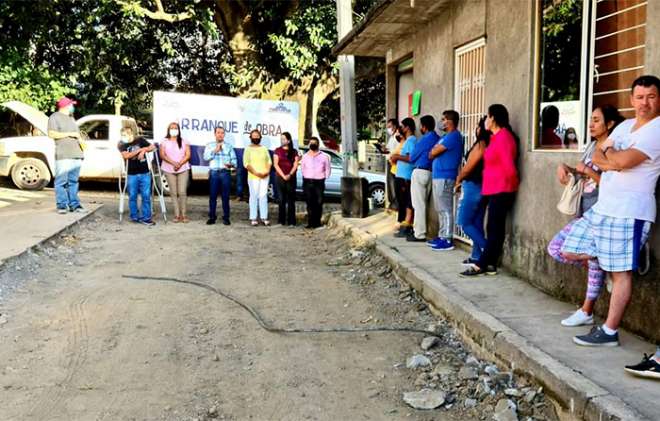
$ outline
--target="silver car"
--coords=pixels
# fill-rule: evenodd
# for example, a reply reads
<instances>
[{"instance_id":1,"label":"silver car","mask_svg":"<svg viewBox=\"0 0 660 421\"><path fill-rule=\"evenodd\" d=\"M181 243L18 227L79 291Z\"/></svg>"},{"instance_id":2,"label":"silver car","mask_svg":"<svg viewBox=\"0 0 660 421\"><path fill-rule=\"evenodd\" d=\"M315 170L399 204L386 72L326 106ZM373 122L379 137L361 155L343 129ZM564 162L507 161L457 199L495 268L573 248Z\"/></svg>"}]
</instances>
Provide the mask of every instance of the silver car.
<instances>
[{"instance_id":1,"label":"silver car","mask_svg":"<svg viewBox=\"0 0 660 421\"><path fill-rule=\"evenodd\" d=\"M343 174L343 159L337 152L323 148L322 152L330 156L331 164L331 176L326 180L325 191L325 196L331 198L337 198L341 197L341 178ZM385 187L386 179L385 174L363 171L359 171L359 177L368 179L369 196L372 200L375 207L383 207L385 203ZM299 195L303 193L302 187L303 183L301 171L297 171L297 185L296 190ZM272 199L275 195L272 183L269 187L269 197ZM309 149L305 148L299 148L299 154L304 154Z\"/></svg>"}]
</instances>

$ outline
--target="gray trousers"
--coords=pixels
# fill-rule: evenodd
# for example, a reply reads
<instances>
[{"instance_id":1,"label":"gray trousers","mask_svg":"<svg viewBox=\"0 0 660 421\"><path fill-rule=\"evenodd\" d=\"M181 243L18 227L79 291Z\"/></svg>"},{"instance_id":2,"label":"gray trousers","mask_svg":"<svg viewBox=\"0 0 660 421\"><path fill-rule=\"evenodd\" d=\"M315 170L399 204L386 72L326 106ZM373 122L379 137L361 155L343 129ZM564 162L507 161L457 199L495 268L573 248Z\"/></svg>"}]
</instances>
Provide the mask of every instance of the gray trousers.
<instances>
[{"instance_id":1,"label":"gray trousers","mask_svg":"<svg viewBox=\"0 0 660 421\"><path fill-rule=\"evenodd\" d=\"M454 215L453 208L455 179L432 179L432 185L434 205L438 215L438 223L439 227L438 232L438 237L450 240L453 240L454 224Z\"/></svg>"},{"instance_id":2,"label":"gray trousers","mask_svg":"<svg viewBox=\"0 0 660 421\"><path fill-rule=\"evenodd\" d=\"M427 201L431 187L432 176L430 170L414 169L412 173L411 186L411 200L415 215L413 226L414 232L414 236L421 239L426 237L426 209Z\"/></svg>"}]
</instances>

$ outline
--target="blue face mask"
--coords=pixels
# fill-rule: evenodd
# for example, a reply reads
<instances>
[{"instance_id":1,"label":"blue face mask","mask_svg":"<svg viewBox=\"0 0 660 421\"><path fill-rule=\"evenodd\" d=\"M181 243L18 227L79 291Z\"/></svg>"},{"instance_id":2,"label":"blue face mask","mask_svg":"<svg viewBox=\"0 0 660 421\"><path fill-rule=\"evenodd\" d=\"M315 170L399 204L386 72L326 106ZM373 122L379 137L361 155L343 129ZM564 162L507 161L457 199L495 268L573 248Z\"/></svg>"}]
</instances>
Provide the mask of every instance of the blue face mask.
<instances>
[{"instance_id":1,"label":"blue face mask","mask_svg":"<svg viewBox=\"0 0 660 421\"><path fill-rule=\"evenodd\" d=\"M74 113L75 109L74 105L70 105L68 109L69 112L72 116Z\"/></svg>"}]
</instances>

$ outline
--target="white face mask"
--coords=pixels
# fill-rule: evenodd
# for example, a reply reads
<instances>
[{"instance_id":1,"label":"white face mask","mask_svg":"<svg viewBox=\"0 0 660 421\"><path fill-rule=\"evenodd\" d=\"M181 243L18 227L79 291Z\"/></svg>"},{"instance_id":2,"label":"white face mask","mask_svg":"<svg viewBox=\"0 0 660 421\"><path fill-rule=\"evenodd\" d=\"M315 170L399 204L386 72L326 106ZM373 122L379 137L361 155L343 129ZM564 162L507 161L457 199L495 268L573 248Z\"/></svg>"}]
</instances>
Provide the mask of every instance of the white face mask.
<instances>
[{"instance_id":1,"label":"white face mask","mask_svg":"<svg viewBox=\"0 0 660 421\"><path fill-rule=\"evenodd\" d=\"M394 135L393 134L393 129L391 128L387 128L387 134L390 136Z\"/></svg>"},{"instance_id":2,"label":"white face mask","mask_svg":"<svg viewBox=\"0 0 660 421\"><path fill-rule=\"evenodd\" d=\"M174 137L178 136L179 132L177 129L171 129L169 132L171 137Z\"/></svg>"},{"instance_id":3,"label":"white face mask","mask_svg":"<svg viewBox=\"0 0 660 421\"><path fill-rule=\"evenodd\" d=\"M568 139L570 140L574 140L576 139L576 135L572 133L569 133L567 136Z\"/></svg>"},{"instance_id":4,"label":"white face mask","mask_svg":"<svg viewBox=\"0 0 660 421\"><path fill-rule=\"evenodd\" d=\"M124 143L128 143L130 142L130 138L128 136L124 135L121 136L121 141Z\"/></svg>"}]
</instances>

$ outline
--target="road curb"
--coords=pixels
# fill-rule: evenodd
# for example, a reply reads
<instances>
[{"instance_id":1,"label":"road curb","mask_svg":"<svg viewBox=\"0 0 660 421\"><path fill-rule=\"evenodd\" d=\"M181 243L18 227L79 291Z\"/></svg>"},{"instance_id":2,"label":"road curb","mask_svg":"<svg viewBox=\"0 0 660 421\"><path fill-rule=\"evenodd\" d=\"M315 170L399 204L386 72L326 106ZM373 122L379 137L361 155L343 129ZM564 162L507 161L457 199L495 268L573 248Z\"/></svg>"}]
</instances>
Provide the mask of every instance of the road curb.
<instances>
[{"instance_id":1,"label":"road curb","mask_svg":"<svg viewBox=\"0 0 660 421\"><path fill-rule=\"evenodd\" d=\"M29 252L33 251L45 243L54 238L68 231L73 227L78 225L85 220L94 214L104 206L103 204L99 204L96 208L90 209L87 213L82 215L77 219L66 225L60 229L49 235L39 240L30 246L26 248L21 252L13 256L11 256L3 260L0 260L0 270L2 270L6 264L12 261L20 258Z\"/></svg>"},{"instance_id":2,"label":"road curb","mask_svg":"<svg viewBox=\"0 0 660 421\"><path fill-rule=\"evenodd\" d=\"M507 367L516 373L529 377L542 385L547 395L554 401L561 419L568 420L610 421L619 420L649 420L627 404L580 373L554 358L537 347L497 318L481 310L469 300L448 286L442 278L436 278L425 270L415 266L395 249L386 245L374 235L353 226L344 219L340 213L332 213L328 226L349 235L358 242L371 246L388 261L396 275L413 287L431 306L435 310L447 318L477 354L493 359L501 365Z\"/></svg>"}]
</instances>

